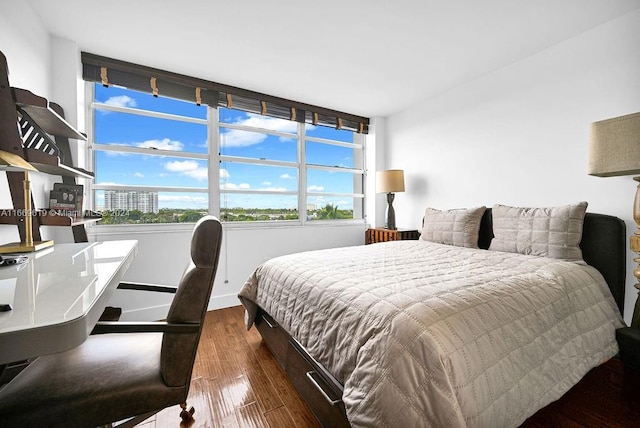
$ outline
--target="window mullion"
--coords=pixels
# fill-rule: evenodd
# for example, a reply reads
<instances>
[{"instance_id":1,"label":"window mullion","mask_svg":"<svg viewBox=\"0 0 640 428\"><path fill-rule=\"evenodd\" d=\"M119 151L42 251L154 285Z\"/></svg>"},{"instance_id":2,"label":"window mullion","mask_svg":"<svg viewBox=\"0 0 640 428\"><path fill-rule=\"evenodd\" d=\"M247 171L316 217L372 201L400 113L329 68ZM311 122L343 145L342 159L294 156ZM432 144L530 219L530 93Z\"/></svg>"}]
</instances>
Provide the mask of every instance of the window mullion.
<instances>
[{"instance_id":1,"label":"window mullion","mask_svg":"<svg viewBox=\"0 0 640 428\"><path fill-rule=\"evenodd\" d=\"M335 146L358 149L363 149L363 144L354 142L351 143L334 140L330 140L328 139L308 136L306 139L307 141L325 144ZM355 136L360 134L354 134Z\"/></svg>"},{"instance_id":2,"label":"window mullion","mask_svg":"<svg viewBox=\"0 0 640 428\"><path fill-rule=\"evenodd\" d=\"M95 190L113 190L136 191L170 192L179 192L202 193L206 193L208 192L206 188L189 187L181 187L175 186L171 187L165 186L134 185L104 184L97 184L93 186Z\"/></svg>"},{"instance_id":3,"label":"window mullion","mask_svg":"<svg viewBox=\"0 0 640 428\"><path fill-rule=\"evenodd\" d=\"M207 120L198 118L178 115L149 110L140 109L128 107L125 107L94 102L92 105L95 109L106 111L116 112L129 114L149 117L184 122L205 125L207 124Z\"/></svg>"},{"instance_id":4,"label":"window mullion","mask_svg":"<svg viewBox=\"0 0 640 428\"><path fill-rule=\"evenodd\" d=\"M295 162L272 160L260 158L251 158L234 156L220 155L220 160L225 162L234 163L254 164L265 165L279 166L293 168L297 168L300 162Z\"/></svg>"},{"instance_id":5,"label":"window mullion","mask_svg":"<svg viewBox=\"0 0 640 428\"><path fill-rule=\"evenodd\" d=\"M310 196L335 196L340 197L359 198L364 198L364 194L360 193L348 193L328 192L308 192L307 195Z\"/></svg>"},{"instance_id":6,"label":"window mullion","mask_svg":"<svg viewBox=\"0 0 640 428\"><path fill-rule=\"evenodd\" d=\"M310 164L306 164L306 168L313 169L327 171L351 173L358 175L358 174L362 175L364 174L364 170L360 168L354 168L340 167L320 165Z\"/></svg>"},{"instance_id":7,"label":"window mullion","mask_svg":"<svg viewBox=\"0 0 640 428\"><path fill-rule=\"evenodd\" d=\"M208 107L208 145L209 161L208 166L209 188L209 213L211 213L219 218L221 213L220 198L220 168L221 164L220 155L219 112L217 108Z\"/></svg>"},{"instance_id":8,"label":"window mullion","mask_svg":"<svg viewBox=\"0 0 640 428\"><path fill-rule=\"evenodd\" d=\"M305 141L306 135L306 128L304 123L298 123L298 202L298 210L300 223L304 225L307 220L307 194L306 196L307 189L306 166L306 145Z\"/></svg>"},{"instance_id":9,"label":"window mullion","mask_svg":"<svg viewBox=\"0 0 640 428\"><path fill-rule=\"evenodd\" d=\"M85 82L85 129L87 130L88 142L86 146L87 165L90 165L90 169L95 173L96 169L96 160L94 147L95 141L95 112L91 105L95 97L95 88L93 84L89 82ZM88 199L87 208L91 210L96 210L95 197L95 193L93 187L95 183L94 179L88 181L89 193L90 197L84 199ZM95 223L91 223L91 228L95 227Z\"/></svg>"},{"instance_id":10,"label":"window mullion","mask_svg":"<svg viewBox=\"0 0 640 428\"><path fill-rule=\"evenodd\" d=\"M220 128L242 131L250 132L259 133L281 137L288 138L295 138L296 135L286 132L277 131L259 127L255 127L244 125L232 124L223 122L218 124Z\"/></svg>"},{"instance_id":11,"label":"window mullion","mask_svg":"<svg viewBox=\"0 0 640 428\"><path fill-rule=\"evenodd\" d=\"M355 193L365 194L365 189L364 184L366 175L365 164L365 153L362 135L358 134L354 134L354 142L357 141L362 149L354 150L354 164L362 168L362 173L360 176L354 175L354 180L353 184ZM353 209L354 217L365 218L363 199L357 205L354 203Z\"/></svg>"},{"instance_id":12,"label":"window mullion","mask_svg":"<svg viewBox=\"0 0 640 428\"><path fill-rule=\"evenodd\" d=\"M109 152L130 153L140 154L152 156L173 157L208 160L208 155L199 153L178 151L173 150L157 149L119 145L99 144L94 144L94 150Z\"/></svg>"}]
</instances>

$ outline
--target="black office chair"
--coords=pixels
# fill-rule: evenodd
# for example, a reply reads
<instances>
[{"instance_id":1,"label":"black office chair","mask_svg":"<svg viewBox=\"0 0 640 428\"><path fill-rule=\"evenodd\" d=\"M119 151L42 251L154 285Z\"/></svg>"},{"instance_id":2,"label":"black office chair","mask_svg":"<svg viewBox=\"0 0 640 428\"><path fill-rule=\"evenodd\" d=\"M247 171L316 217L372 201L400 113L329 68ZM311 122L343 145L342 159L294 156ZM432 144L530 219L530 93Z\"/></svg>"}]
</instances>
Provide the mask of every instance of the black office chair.
<instances>
[{"instance_id":1,"label":"black office chair","mask_svg":"<svg viewBox=\"0 0 640 428\"><path fill-rule=\"evenodd\" d=\"M183 420L190 419L192 412L186 405L195 356L217 268L222 237L222 226L215 217L208 216L201 219L195 226L191 242L191 263L184 273L178 287L126 284L123 288L176 292L165 322L137 323L108 322L97 324L93 334L81 345L68 351L39 357L0 390L0 426L25 427L94 427L120 421L119 426L133 426L168 406L181 404Z\"/></svg>"}]
</instances>

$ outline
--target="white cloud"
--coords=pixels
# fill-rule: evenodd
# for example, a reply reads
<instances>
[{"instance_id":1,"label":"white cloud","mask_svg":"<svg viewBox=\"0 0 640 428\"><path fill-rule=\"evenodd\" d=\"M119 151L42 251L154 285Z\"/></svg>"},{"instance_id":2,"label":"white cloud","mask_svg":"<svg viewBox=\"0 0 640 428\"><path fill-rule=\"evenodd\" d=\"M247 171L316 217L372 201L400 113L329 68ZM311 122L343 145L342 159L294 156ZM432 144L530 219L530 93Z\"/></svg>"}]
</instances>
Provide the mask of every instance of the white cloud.
<instances>
[{"instance_id":1,"label":"white cloud","mask_svg":"<svg viewBox=\"0 0 640 428\"><path fill-rule=\"evenodd\" d=\"M125 95L120 95L122 96L117 96L111 97L106 100L104 104L112 106L123 107L134 107L137 105L136 100L130 97Z\"/></svg>"},{"instance_id":2,"label":"white cloud","mask_svg":"<svg viewBox=\"0 0 640 428\"><path fill-rule=\"evenodd\" d=\"M295 133L297 130L297 123L291 121L253 114L247 114L247 117L239 118L232 124L244 125L247 126L267 129L282 132ZM267 135L254 132L250 132L232 129L221 134L221 145L224 147L244 147L262 143L267 137ZM290 140L290 139L281 137L280 140Z\"/></svg>"},{"instance_id":3,"label":"white cloud","mask_svg":"<svg viewBox=\"0 0 640 428\"><path fill-rule=\"evenodd\" d=\"M263 134L232 129L228 131L221 134L221 147L245 147L261 143L267 138L267 135Z\"/></svg>"},{"instance_id":4,"label":"white cloud","mask_svg":"<svg viewBox=\"0 0 640 428\"><path fill-rule=\"evenodd\" d=\"M137 147L144 148L154 148L160 150L167 150L182 151L184 147L183 143L179 141L171 140L169 138L165 138L161 140L149 140L139 143L133 144Z\"/></svg>"},{"instance_id":5,"label":"white cloud","mask_svg":"<svg viewBox=\"0 0 640 428\"><path fill-rule=\"evenodd\" d=\"M195 179L199 181L206 181L208 178L208 172L206 168L199 168L196 170L185 172L183 174Z\"/></svg>"},{"instance_id":6,"label":"white cloud","mask_svg":"<svg viewBox=\"0 0 640 428\"><path fill-rule=\"evenodd\" d=\"M135 172L137 173L134 173L134 176L138 178L142 178L145 176L141 173L139 172Z\"/></svg>"},{"instance_id":7,"label":"white cloud","mask_svg":"<svg viewBox=\"0 0 640 428\"><path fill-rule=\"evenodd\" d=\"M245 119L237 121L236 124L240 124L253 127L262 128L283 132L294 133L297 131L297 122L265 116L249 113Z\"/></svg>"},{"instance_id":8,"label":"white cloud","mask_svg":"<svg viewBox=\"0 0 640 428\"><path fill-rule=\"evenodd\" d=\"M177 161L167 162L165 165L165 169L171 172L179 172L179 173L191 171L196 170L199 166L197 162L192 160L186 160L184 161Z\"/></svg>"},{"instance_id":9,"label":"white cloud","mask_svg":"<svg viewBox=\"0 0 640 428\"><path fill-rule=\"evenodd\" d=\"M280 176L281 179L295 179L295 177L290 175L291 174L285 173Z\"/></svg>"},{"instance_id":10,"label":"white cloud","mask_svg":"<svg viewBox=\"0 0 640 428\"><path fill-rule=\"evenodd\" d=\"M271 186L272 183L267 181L266 181L261 184L264 186Z\"/></svg>"},{"instance_id":11,"label":"white cloud","mask_svg":"<svg viewBox=\"0 0 640 428\"><path fill-rule=\"evenodd\" d=\"M183 161L177 161L167 162L164 166L166 171L177 173L188 176L195 179L199 181L207 180L208 176L208 173L206 168L200 166L197 161L189 160Z\"/></svg>"},{"instance_id":12,"label":"white cloud","mask_svg":"<svg viewBox=\"0 0 640 428\"><path fill-rule=\"evenodd\" d=\"M319 192L324 191L324 187L322 186L314 185L310 185L312 186L308 186L307 191L312 192Z\"/></svg>"},{"instance_id":13,"label":"white cloud","mask_svg":"<svg viewBox=\"0 0 640 428\"><path fill-rule=\"evenodd\" d=\"M230 176L230 175L226 169L222 168L220 168L219 173L220 178L229 178Z\"/></svg>"}]
</instances>

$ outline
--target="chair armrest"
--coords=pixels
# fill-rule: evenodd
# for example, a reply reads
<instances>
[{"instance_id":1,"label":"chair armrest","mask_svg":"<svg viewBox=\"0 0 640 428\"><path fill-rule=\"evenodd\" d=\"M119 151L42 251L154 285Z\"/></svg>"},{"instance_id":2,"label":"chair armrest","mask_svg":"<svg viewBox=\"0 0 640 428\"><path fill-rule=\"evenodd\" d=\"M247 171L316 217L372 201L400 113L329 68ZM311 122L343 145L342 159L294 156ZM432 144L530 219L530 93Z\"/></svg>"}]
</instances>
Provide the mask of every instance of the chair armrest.
<instances>
[{"instance_id":1,"label":"chair armrest","mask_svg":"<svg viewBox=\"0 0 640 428\"><path fill-rule=\"evenodd\" d=\"M151 284L147 283L125 282L120 282L117 288L120 289L133 290L158 292L171 293L175 294L178 288L174 286Z\"/></svg>"},{"instance_id":2,"label":"chair armrest","mask_svg":"<svg viewBox=\"0 0 640 428\"><path fill-rule=\"evenodd\" d=\"M624 364L637 371L640 371L640 329L633 327L626 327L616 330L616 337L620 350L620 358Z\"/></svg>"},{"instance_id":3,"label":"chair armrest","mask_svg":"<svg viewBox=\"0 0 640 428\"><path fill-rule=\"evenodd\" d=\"M135 333L150 332L173 333L197 333L200 328L200 324L187 324L169 323L162 321L155 322L97 322L91 334L122 333Z\"/></svg>"}]
</instances>

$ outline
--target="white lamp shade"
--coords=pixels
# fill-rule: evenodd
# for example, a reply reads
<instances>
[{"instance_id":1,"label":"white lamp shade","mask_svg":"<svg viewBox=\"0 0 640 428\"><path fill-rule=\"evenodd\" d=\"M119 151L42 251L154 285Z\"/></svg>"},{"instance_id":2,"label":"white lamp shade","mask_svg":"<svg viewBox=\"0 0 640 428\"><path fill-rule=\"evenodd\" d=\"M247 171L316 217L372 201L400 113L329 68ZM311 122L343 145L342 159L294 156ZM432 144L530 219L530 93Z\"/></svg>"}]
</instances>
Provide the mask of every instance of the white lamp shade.
<instances>
[{"instance_id":1,"label":"white lamp shade","mask_svg":"<svg viewBox=\"0 0 640 428\"><path fill-rule=\"evenodd\" d=\"M405 191L404 180L404 170L387 170L385 171L378 171L376 174L376 193L392 193L403 192Z\"/></svg>"},{"instance_id":2,"label":"white lamp shade","mask_svg":"<svg viewBox=\"0 0 640 428\"><path fill-rule=\"evenodd\" d=\"M603 177L640 174L640 112L596 122L591 124L589 144L588 169L588 174Z\"/></svg>"}]
</instances>

